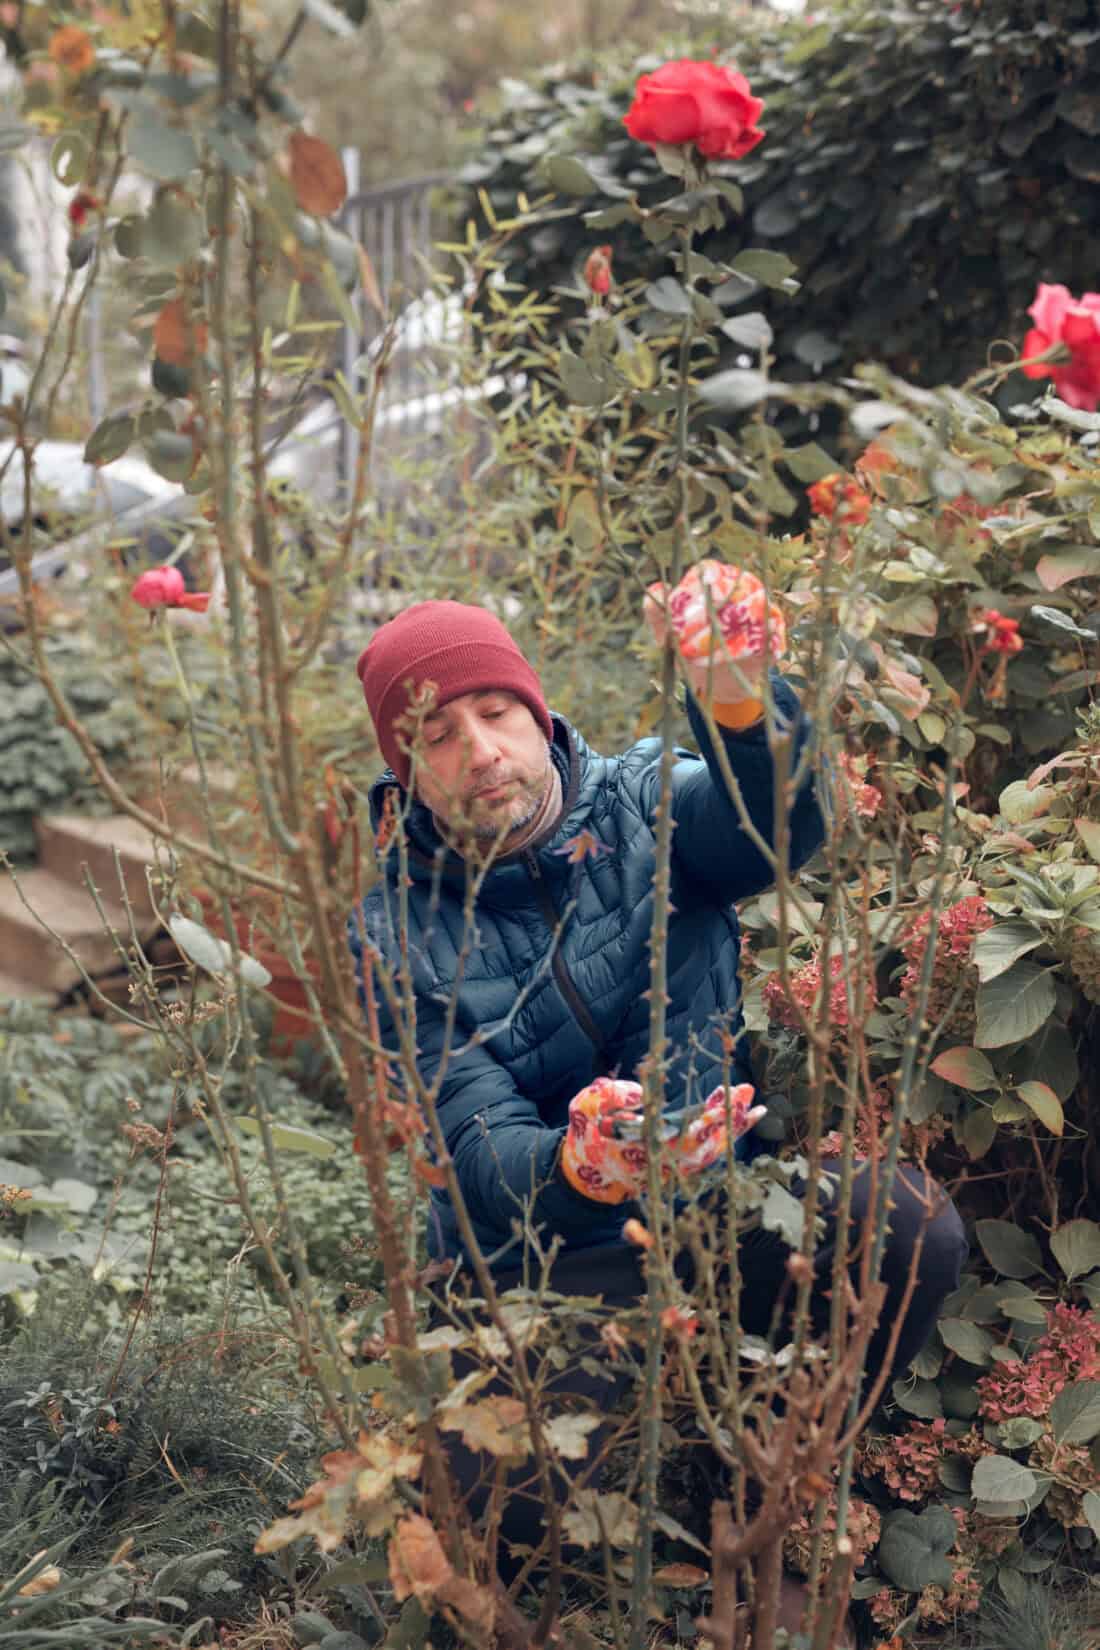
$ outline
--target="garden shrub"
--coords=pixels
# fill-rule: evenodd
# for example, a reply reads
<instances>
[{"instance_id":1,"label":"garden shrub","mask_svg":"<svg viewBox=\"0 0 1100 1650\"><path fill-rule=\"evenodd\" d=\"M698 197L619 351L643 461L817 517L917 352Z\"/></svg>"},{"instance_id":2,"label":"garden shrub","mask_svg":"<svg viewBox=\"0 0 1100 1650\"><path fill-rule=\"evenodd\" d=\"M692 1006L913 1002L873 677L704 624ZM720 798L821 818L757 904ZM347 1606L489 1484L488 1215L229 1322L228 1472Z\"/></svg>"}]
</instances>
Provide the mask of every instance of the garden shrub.
<instances>
[{"instance_id":1,"label":"garden shrub","mask_svg":"<svg viewBox=\"0 0 1100 1650\"><path fill-rule=\"evenodd\" d=\"M34 860L36 851L33 821L38 814L66 811L101 813L109 811L71 734L59 724L44 687L19 667L11 655L0 648L0 850L18 864ZM49 654L74 703L79 705L96 746L110 767L121 768L132 758L137 721L134 711L118 693L118 685L104 659L85 635L60 632L49 639Z\"/></svg>"},{"instance_id":2,"label":"garden shrub","mask_svg":"<svg viewBox=\"0 0 1100 1650\"><path fill-rule=\"evenodd\" d=\"M669 230L629 221L622 204L628 194L650 208L677 189L651 152L631 139L621 124L637 75L670 57L718 55L744 72L764 106L766 141L741 161L719 162L711 170L743 188L745 207L697 240L699 253L729 264L743 248L771 249L787 258L798 289L772 291L735 277L716 295L723 308L761 312L772 330L777 377L841 376L862 360L879 360L920 384L955 382L983 364L992 339L1020 339L1039 280L1057 280L1076 292L1090 288L1100 261L1100 214L1095 187L1100 171L1100 28L1086 0L1041 7L1028 0L907 0L899 6L849 5L830 15L781 18L754 10L708 26L658 56L556 65L536 82L511 84L465 171L470 212L484 225L479 189L501 220L515 214L518 194L535 201L551 186L561 191L550 211L513 229L503 263L508 278L529 294L582 289L581 266L596 243L610 244L614 283L670 274ZM749 331L730 320L727 358L756 351Z\"/></svg>"}]
</instances>

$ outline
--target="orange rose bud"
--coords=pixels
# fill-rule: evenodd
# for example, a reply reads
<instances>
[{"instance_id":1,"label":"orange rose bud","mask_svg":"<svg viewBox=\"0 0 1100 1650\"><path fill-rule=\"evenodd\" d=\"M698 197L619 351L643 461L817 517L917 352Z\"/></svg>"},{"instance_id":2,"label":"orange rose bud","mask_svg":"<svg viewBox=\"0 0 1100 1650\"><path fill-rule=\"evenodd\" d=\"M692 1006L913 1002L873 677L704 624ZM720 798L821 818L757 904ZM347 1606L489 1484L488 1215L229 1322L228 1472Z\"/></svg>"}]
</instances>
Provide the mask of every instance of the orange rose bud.
<instances>
[{"instance_id":1,"label":"orange rose bud","mask_svg":"<svg viewBox=\"0 0 1100 1650\"><path fill-rule=\"evenodd\" d=\"M609 293L612 282L611 270L612 248L609 244L594 248L589 254L584 265L584 280L591 291L598 296L605 296Z\"/></svg>"},{"instance_id":2,"label":"orange rose bud","mask_svg":"<svg viewBox=\"0 0 1100 1650\"><path fill-rule=\"evenodd\" d=\"M66 25L54 33L50 40L48 49L50 58L58 67L70 75L77 76L84 74L94 66L96 59L95 47L90 36L81 28L75 25Z\"/></svg>"},{"instance_id":3,"label":"orange rose bud","mask_svg":"<svg viewBox=\"0 0 1100 1650\"><path fill-rule=\"evenodd\" d=\"M661 1324L666 1332L682 1340L687 1340L694 1336L698 1329L698 1319L693 1311L677 1306L670 1306L661 1313Z\"/></svg>"}]
</instances>

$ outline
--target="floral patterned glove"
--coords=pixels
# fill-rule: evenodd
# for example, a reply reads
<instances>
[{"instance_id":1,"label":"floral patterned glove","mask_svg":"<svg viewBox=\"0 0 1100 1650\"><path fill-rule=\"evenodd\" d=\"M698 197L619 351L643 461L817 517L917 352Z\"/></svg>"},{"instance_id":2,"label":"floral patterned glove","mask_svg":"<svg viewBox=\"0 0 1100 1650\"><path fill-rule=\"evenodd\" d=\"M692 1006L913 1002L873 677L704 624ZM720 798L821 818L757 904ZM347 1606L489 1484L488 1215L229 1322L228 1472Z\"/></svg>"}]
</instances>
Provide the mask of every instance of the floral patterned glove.
<instances>
[{"instance_id":1,"label":"floral patterned glove","mask_svg":"<svg viewBox=\"0 0 1100 1650\"><path fill-rule=\"evenodd\" d=\"M648 587L644 611L657 642L662 645L671 626L689 683L698 698L709 703L716 721L735 730L758 722L763 710L758 688L770 661L781 657L786 647L786 626L781 610L768 602L765 588L754 575L713 559L705 559L689 570L670 594L660 581Z\"/></svg>"},{"instance_id":2,"label":"floral patterned glove","mask_svg":"<svg viewBox=\"0 0 1100 1650\"><path fill-rule=\"evenodd\" d=\"M568 1127L560 1158L563 1175L572 1187L596 1203L617 1204L638 1197L647 1180L647 1150L639 1137L642 1125L642 1087L635 1082L599 1077L570 1101ZM718 1086L706 1100L700 1113L667 1146L670 1173L673 1163L681 1174L693 1175L710 1167L726 1154L730 1141L749 1131L766 1111L762 1106L752 1107L753 1086L744 1083L728 1090L729 1121L733 1128L727 1129L727 1091Z\"/></svg>"}]
</instances>

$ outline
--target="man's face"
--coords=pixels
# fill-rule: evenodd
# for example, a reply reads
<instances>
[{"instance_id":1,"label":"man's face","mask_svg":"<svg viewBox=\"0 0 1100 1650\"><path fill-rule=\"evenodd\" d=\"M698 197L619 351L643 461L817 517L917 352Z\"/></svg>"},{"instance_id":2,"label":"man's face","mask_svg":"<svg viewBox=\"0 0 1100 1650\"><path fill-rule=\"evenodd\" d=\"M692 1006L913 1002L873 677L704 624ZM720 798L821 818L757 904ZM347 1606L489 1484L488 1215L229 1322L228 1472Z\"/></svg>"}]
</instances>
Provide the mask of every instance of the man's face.
<instances>
[{"instance_id":1,"label":"man's face","mask_svg":"<svg viewBox=\"0 0 1100 1650\"><path fill-rule=\"evenodd\" d=\"M486 842L503 840L532 820L544 798L552 774L548 743L528 705L508 691L494 690L460 695L424 718L417 750L417 794L437 818L457 835L472 835Z\"/></svg>"}]
</instances>

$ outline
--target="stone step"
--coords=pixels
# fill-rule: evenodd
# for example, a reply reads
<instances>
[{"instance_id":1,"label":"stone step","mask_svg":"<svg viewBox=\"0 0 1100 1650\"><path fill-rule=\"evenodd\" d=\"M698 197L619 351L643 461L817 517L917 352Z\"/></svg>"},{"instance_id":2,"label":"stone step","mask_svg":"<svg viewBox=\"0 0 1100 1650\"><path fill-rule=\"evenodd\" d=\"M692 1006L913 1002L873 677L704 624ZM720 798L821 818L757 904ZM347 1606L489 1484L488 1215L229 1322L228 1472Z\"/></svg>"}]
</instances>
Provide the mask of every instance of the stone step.
<instances>
[{"instance_id":1,"label":"stone step","mask_svg":"<svg viewBox=\"0 0 1100 1650\"><path fill-rule=\"evenodd\" d=\"M58 993L28 983L23 979L0 971L0 1007L7 1003L18 1000L35 1000L53 1005L59 1000Z\"/></svg>"},{"instance_id":2,"label":"stone step","mask_svg":"<svg viewBox=\"0 0 1100 1650\"><path fill-rule=\"evenodd\" d=\"M143 927L155 921L146 876L146 868L156 863L155 837L127 815L95 817L85 815L53 814L37 818L35 825L39 854L39 867L72 884L86 896L84 866L103 898L121 906L124 886L138 924ZM114 863L117 850L119 864Z\"/></svg>"},{"instance_id":3,"label":"stone step","mask_svg":"<svg viewBox=\"0 0 1100 1650\"><path fill-rule=\"evenodd\" d=\"M40 866L18 873L19 894L13 874L0 871L0 964L5 974L22 982L25 988L62 993L81 981L80 970L53 937L36 921L32 911L66 942L91 977L112 972L119 967L119 958L90 894L83 887ZM131 943L127 921L121 904L104 893L101 897L107 919L121 935L124 946ZM139 933L152 931L149 919L138 921Z\"/></svg>"}]
</instances>

